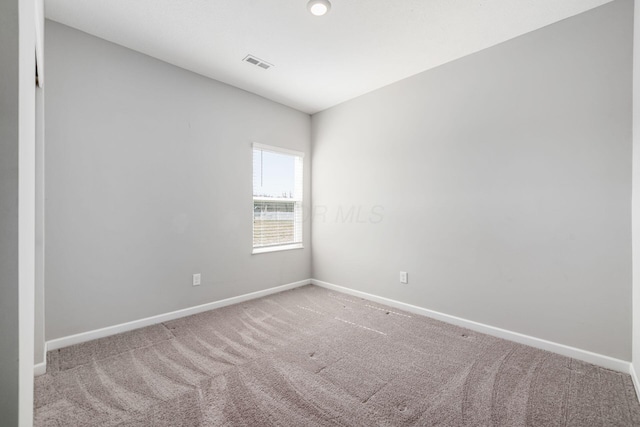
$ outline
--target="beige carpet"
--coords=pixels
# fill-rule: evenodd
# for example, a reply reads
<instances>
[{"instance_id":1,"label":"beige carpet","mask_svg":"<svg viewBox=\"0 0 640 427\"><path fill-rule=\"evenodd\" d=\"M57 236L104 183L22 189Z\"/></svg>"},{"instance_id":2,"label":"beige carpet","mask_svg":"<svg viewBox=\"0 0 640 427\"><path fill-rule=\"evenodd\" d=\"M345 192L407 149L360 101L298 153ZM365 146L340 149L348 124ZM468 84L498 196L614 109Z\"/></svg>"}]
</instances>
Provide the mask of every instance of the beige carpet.
<instances>
[{"instance_id":1,"label":"beige carpet","mask_svg":"<svg viewBox=\"0 0 640 427\"><path fill-rule=\"evenodd\" d=\"M640 426L640 408L629 376L567 358L389 308L376 303L308 285L298 289L48 353L48 374L36 378L35 426L454 426Z\"/></svg>"}]
</instances>

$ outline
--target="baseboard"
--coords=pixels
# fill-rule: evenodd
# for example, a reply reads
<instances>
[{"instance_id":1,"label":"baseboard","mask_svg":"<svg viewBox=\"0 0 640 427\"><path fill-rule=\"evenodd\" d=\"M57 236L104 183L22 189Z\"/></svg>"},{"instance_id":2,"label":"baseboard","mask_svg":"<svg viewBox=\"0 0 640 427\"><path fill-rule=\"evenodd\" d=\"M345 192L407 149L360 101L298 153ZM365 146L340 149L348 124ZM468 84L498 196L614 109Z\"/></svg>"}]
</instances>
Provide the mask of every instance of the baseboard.
<instances>
[{"instance_id":1,"label":"baseboard","mask_svg":"<svg viewBox=\"0 0 640 427\"><path fill-rule=\"evenodd\" d=\"M632 366L630 362L603 355L534 337L446 314L379 296L374 295L315 279L311 279L311 283L318 286L376 302L417 314L422 315L482 333L562 355L627 374L631 372ZM634 384L638 384L636 380L634 376Z\"/></svg>"},{"instance_id":2,"label":"baseboard","mask_svg":"<svg viewBox=\"0 0 640 427\"><path fill-rule=\"evenodd\" d=\"M44 375L46 372L46 366L47 368L46 360L45 362L39 363L34 365L34 377L41 376L39 375Z\"/></svg>"},{"instance_id":3,"label":"baseboard","mask_svg":"<svg viewBox=\"0 0 640 427\"><path fill-rule=\"evenodd\" d=\"M34 375L43 375L46 371L46 352L97 339L137 329L155 324L254 299L310 284L366 299L417 314L422 315L479 332L520 343L580 360L620 372L627 373L631 375L638 396L640 397L640 383L633 366L630 362L565 345L507 330L435 311L326 282L315 279L304 280L192 307L142 319L69 336L47 341L45 345L45 357L44 362L34 366Z\"/></svg>"},{"instance_id":4,"label":"baseboard","mask_svg":"<svg viewBox=\"0 0 640 427\"><path fill-rule=\"evenodd\" d=\"M45 362L39 363L34 365L34 376L38 376L43 375L46 373L46 360Z\"/></svg>"},{"instance_id":5,"label":"baseboard","mask_svg":"<svg viewBox=\"0 0 640 427\"><path fill-rule=\"evenodd\" d=\"M306 279L301 281L295 282L229 298L200 305L142 319L73 335L47 341L47 349L50 351L93 340L125 332L195 314L210 310L235 304L306 285L311 284L311 279Z\"/></svg>"},{"instance_id":6,"label":"baseboard","mask_svg":"<svg viewBox=\"0 0 640 427\"><path fill-rule=\"evenodd\" d=\"M633 363L630 363L630 366L629 373L632 379L633 384L636 392L636 396L640 402L640 383L637 376Z\"/></svg>"},{"instance_id":7,"label":"baseboard","mask_svg":"<svg viewBox=\"0 0 640 427\"><path fill-rule=\"evenodd\" d=\"M42 357L43 362L35 364L34 365L34 376L38 376L42 375L46 373L47 361L47 353L48 349L47 347L47 343L45 342L43 347L43 359Z\"/></svg>"}]
</instances>

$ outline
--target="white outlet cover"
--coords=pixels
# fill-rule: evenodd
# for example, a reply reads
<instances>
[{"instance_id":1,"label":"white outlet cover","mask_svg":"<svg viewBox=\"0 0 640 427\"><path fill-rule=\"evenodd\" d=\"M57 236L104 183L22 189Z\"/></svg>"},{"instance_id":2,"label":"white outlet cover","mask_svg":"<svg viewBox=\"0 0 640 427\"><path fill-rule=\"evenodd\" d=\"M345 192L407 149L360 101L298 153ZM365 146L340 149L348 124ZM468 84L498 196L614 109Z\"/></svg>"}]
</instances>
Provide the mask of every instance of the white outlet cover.
<instances>
[{"instance_id":1,"label":"white outlet cover","mask_svg":"<svg viewBox=\"0 0 640 427\"><path fill-rule=\"evenodd\" d=\"M193 274L192 283L193 286L197 286L201 285L201 274Z\"/></svg>"},{"instance_id":2,"label":"white outlet cover","mask_svg":"<svg viewBox=\"0 0 640 427\"><path fill-rule=\"evenodd\" d=\"M400 275L400 282L404 284L407 284L408 282L408 273L406 272L402 272L401 270Z\"/></svg>"}]
</instances>

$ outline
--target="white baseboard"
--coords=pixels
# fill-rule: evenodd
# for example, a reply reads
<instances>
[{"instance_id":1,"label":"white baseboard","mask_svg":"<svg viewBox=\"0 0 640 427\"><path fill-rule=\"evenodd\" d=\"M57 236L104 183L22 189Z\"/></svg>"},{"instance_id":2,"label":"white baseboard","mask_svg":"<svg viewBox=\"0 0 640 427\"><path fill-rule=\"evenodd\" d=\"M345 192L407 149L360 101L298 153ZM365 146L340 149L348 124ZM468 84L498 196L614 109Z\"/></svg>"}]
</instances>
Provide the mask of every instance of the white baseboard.
<instances>
[{"instance_id":1,"label":"white baseboard","mask_svg":"<svg viewBox=\"0 0 640 427\"><path fill-rule=\"evenodd\" d=\"M637 376L633 363L630 363L630 368L629 373L632 379L634 387L636 392L636 396L640 402L640 383Z\"/></svg>"},{"instance_id":2,"label":"white baseboard","mask_svg":"<svg viewBox=\"0 0 640 427\"><path fill-rule=\"evenodd\" d=\"M46 365L47 367L46 360L45 362L39 363L34 365L34 376L38 376L43 375L46 373Z\"/></svg>"},{"instance_id":3,"label":"white baseboard","mask_svg":"<svg viewBox=\"0 0 640 427\"><path fill-rule=\"evenodd\" d=\"M446 314L390 299L351 289L315 279L311 279L311 284L366 299L417 314L422 315L482 333L562 355L627 374L631 372L632 366L630 362L557 343L507 330ZM636 379L633 384L637 384Z\"/></svg>"},{"instance_id":4,"label":"white baseboard","mask_svg":"<svg viewBox=\"0 0 640 427\"><path fill-rule=\"evenodd\" d=\"M46 373L47 361L47 353L48 349L47 347L47 343L45 342L43 347L43 355L42 362L40 363L34 364L34 376L38 376L42 375Z\"/></svg>"},{"instance_id":5,"label":"white baseboard","mask_svg":"<svg viewBox=\"0 0 640 427\"><path fill-rule=\"evenodd\" d=\"M117 334L195 314L210 310L235 304L306 285L311 284L373 301L410 312L432 318L472 330L552 352L631 375L638 396L640 397L640 383L633 366L630 362L530 336L480 323L390 299L359 291L315 279L308 279L296 282L205 304L121 324L51 340L45 343L45 358L43 363L36 364L34 368L35 375L43 375L46 371L46 352L81 343Z\"/></svg>"},{"instance_id":6,"label":"white baseboard","mask_svg":"<svg viewBox=\"0 0 640 427\"><path fill-rule=\"evenodd\" d=\"M283 285L234 297L208 303L163 314L121 324L51 340L46 342L48 350L54 350L89 341L125 332L195 314L210 310L235 304L306 285L311 284L311 279L304 280ZM46 369L46 358L45 360L45 371Z\"/></svg>"}]
</instances>

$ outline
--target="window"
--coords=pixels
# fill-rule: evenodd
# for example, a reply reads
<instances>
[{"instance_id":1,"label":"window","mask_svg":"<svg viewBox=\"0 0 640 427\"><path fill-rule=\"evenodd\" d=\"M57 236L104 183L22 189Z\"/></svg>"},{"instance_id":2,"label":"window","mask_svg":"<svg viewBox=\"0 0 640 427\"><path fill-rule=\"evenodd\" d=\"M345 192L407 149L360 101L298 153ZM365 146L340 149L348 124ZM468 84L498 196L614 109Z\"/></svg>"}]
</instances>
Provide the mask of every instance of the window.
<instances>
[{"instance_id":1,"label":"window","mask_svg":"<svg viewBox=\"0 0 640 427\"><path fill-rule=\"evenodd\" d=\"M302 248L303 153L254 143L253 148L253 253L257 253L298 248Z\"/></svg>"}]
</instances>

